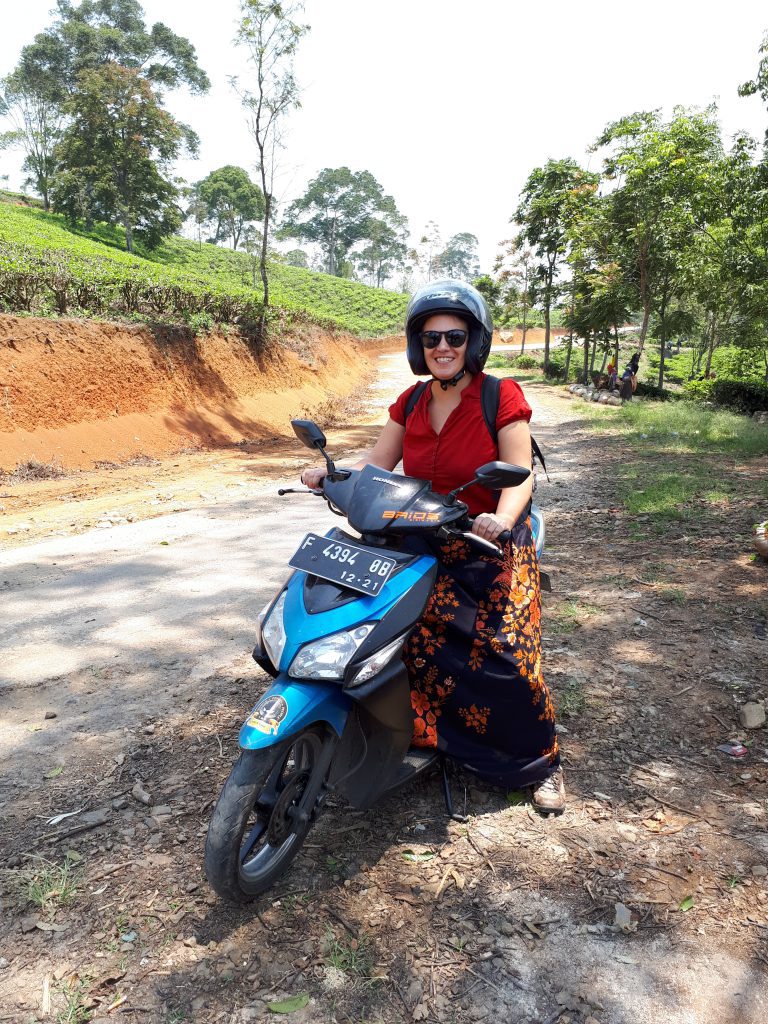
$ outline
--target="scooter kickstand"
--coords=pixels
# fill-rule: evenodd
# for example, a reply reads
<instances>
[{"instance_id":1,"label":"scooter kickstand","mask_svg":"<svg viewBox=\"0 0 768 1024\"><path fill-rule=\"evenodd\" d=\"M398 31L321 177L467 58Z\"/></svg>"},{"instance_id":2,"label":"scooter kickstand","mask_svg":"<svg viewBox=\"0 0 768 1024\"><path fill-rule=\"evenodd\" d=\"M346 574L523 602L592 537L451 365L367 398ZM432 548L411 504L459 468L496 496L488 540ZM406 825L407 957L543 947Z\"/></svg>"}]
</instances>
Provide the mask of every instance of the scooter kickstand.
<instances>
[{"instance_id":1,"label":"scooter kickstand","mask_svg":"<svg viewBox=\"0 0 768 1024\"><path fill-rule=\"evenodd\" d=\"M442 756L441 760L443 791L446 807L446 811L450 819L462 823L468 822L468 816L459 814L454 811L453 800L448 777L446 757Z\"/></svg>"}]
</instances>

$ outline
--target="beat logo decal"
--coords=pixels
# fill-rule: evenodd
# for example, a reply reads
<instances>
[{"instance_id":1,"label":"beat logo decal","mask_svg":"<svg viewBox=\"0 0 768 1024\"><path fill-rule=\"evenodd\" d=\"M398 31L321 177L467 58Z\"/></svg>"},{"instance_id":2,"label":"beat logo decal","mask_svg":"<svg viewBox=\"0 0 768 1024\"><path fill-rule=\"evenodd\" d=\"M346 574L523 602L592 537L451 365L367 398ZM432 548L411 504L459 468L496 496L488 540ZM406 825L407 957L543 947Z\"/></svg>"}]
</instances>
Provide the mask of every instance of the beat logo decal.
<instances>
[{"instance_id":1,"label":"beat logo decal","mask_svg":"<svg viewBox=\"0 0 768 1024\"><path fill-rule=\"evenodd\" d=\"M382 519L403 519L410 522L435 522L439 521L440 517L438 513L418 512L411 512L392 510L384 510L381 516Z\"/></svg>"},{"instance_id":2,"label":"beat logo decal","mask_svg":"<svg viewBox=\"0 0 768 1024\"><path fill-rule=\"evenodd\" d=\"M267 696L259 702L248 719L246 724L268 735L276 735L281 722L285 719L288 713L288 706L286 700L281 696Z\"/></svg>"}]
</instances>

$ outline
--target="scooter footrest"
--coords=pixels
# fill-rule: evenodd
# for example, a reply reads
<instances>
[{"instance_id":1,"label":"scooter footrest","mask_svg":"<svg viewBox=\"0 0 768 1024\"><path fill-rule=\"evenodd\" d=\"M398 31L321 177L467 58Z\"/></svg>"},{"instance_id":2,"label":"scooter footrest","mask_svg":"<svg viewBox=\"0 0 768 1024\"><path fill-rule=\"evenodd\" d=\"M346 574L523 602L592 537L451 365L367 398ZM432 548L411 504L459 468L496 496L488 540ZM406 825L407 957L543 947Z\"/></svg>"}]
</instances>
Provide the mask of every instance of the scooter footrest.
<instances>
[{"instance_id":1,"label":"scooter footrest","mask_svg":"<svg viewBox=\"0 0 768 1024\"><path fill-rule=\"evenodd\" d=\"M438 756L436 751L432 750L409 749L405 755L398 771L398 774L392 786L397 786L418 775L436 761Z\"/></svg>"}]
</instances>

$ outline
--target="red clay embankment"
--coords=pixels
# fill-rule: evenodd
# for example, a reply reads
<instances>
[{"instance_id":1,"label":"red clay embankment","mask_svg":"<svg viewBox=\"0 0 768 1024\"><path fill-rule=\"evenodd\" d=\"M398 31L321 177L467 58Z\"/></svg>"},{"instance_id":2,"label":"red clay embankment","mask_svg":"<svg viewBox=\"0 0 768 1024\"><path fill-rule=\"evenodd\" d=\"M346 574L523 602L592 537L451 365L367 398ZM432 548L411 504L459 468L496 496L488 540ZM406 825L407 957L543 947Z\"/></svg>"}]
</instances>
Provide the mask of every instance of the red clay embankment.
<instances>
[{"instance_id":1,"label":"red clay embankment","mask_svg":"<svg viewBox=\"0 0 768 1024\"><path fill-rule=\"evenodd\" d=\"M89 468L99 461L122 462L141 455L160 456L191 447L206 447L286 433L291 416L346 397L361 387L370 374L370 357L389 341L361 343L346 334L328 335L312 328L296 332L258 353L238 334L195 336L186 331L79 320L48 320L0 315L0 469L9 470L30 459L58 462L66 468Z\"/></svg>"}]
</instances>

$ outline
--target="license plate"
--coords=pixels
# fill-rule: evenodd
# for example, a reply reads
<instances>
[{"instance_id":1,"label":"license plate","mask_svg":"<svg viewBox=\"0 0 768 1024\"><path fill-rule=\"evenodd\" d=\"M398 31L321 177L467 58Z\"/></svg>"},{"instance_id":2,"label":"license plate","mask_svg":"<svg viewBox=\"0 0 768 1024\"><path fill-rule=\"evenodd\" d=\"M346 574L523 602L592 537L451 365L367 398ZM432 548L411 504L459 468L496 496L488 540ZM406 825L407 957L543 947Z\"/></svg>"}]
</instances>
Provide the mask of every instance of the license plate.
<instances>
[{"instance_id":1,"label":"license plate","mask_svg":"<svg viewBox=\"0 0 768 1024\"><path fill-rule=\"evenodd\" d=\"M378 594L398 563L384 551L376 552L345 541L333 540L309 532L289 563L291 566L362 593L372 595Z\"/></svg>"}]
</instances>

